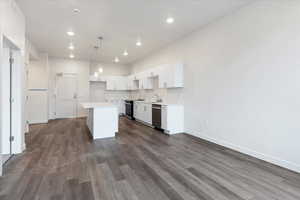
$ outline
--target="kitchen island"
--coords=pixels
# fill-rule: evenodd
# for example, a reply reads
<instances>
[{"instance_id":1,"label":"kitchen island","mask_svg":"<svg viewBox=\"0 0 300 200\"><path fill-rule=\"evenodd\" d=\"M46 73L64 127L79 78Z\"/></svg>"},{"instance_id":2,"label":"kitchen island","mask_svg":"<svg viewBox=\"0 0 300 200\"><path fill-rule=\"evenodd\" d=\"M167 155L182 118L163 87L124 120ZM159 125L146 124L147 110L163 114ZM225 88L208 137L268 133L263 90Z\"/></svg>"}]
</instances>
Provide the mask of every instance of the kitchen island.
<instances>
[{"instance_id":1,"label":"kitchen island","mask_svg":"<svg viewBox=\"0 0 300 200\"><path fill-rule=\"evenodd\" d=\"M112 104L103 102L87 102L85 103L81 103L82 107L88 110L87 123L87 125L94 140L95 139L99 139L110 138L115 137L116 132L118 132L118 122L119 118L118 113L118 107Z\"/></svg>"}]
</instances>

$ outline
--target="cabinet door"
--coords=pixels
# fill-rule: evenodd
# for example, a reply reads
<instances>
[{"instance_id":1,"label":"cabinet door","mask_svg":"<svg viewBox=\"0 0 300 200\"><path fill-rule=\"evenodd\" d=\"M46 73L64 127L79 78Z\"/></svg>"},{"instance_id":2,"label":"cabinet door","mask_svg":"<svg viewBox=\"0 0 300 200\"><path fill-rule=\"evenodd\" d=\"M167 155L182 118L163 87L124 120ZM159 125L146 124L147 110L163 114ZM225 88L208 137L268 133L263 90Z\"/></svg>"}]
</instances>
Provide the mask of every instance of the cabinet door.
<instances>
[{"instance_id":1,"label":"cabinet door","mask_svg":"<svg viewBox=\"0 0 300 200\"><path fill-rule=\"evenodd\" d=\"M138 118L138 106L135 102L134 104L134 111L133 109L134 114L134 118Z\"/></svg>"},{"instance_id":2,"label":"cabinet door","mask_svg":"<svg viewBox=\"0 0 300 200\"><path fill-rule=\"evenodd\" d=\"M115 90L115 81L112 79L108 79L106 83L106 90Z\"/></svg>"},{"instance_id":3,"label":"cabinet door","mask_svg":"<svg viewBox=\"0 0 300 200\"><path fill-rule=\"evenodd\" d=\"M123 76L120 80L120 89L124 91L125 90L127 90L127 83L125 78Z\"/></svg>"},{"instance_id":4,"label":"cabinet door","mask_svg":"<svg viewBox=\"0 0 300 200\"><path fill-rule=\"evenodd\" d=\"M145 117L145 122L149 123L147 124L152 124L152 104L146 104Z\"/></svg>"},{"instance_id":5,"label":"cabinet door","mask_svg":"<svg viewBox=\"0 0 300 200\"><path fill-rule=\"evenodd\" d=\"M174 88L183 87L183 65L181 64L177 64L175 65L164 65L161 70L159 77L159 88Z\"/></svg>"},{"instance_id":6,"label":"cabinet door","mask_svg":"<svg viewBox=\"0 0 300 200\"><path fill-rule=\"evenodd\" d=\"M144 79L139 79L138 84L139 82L139 89L144 89Z\"/></svg>"},{"instance_id":7,"label":"cabinet door","mask_svg":"<svg viewBox=\"0 0 300 200\"><path fill-rule=\"evenodd\" d=\"M136 118L140 120L142 120L143 116L143 108L141 103L137 103L137 117Z\"/></svg>"},{"instance_id":8,"label":"cabinet door","mask_svg":"<svg viewBox=\"0 0 300 200\"><path fill-rule=\"evenodd\" d=\"M167 110L168 112L167 106L162 106L162 111L161 115L162 113L161 123L162 129L167 130L168 130L167 123Z\"/></svg>"},{"instance_id":9,"label":"cabinet door","mask_svg":"<svg viewBox=\"0 0 300 200\"><path fill-rule=\"evenodd\" d=\"M121 80L120 78L116 78L115 83L115 90L122 90L121 85L122 87Z\"/></svg>"},{"instance_id":10,"label":"cabinet door","mask_svg":"<svg viewBox=\"0 0 300 200\"><path fill-rule=\"evenodd\" d=\"M152 89L153 89L153 79L151 78L146 78L145 81L144 85L144 89L149 89L147 90Z\"/></svg>"},{"instance_id":11,"label":"cabinet door","mask_svg":"<svg viewBox=\"0 0 300 200\"><path fill-rule=\"evenodd\" d=\"M184 78L183 65L181 64L177 64L173 66L172 65L172 70L173 72L170 80L172 87L184 87Z\"/></svg>"},{"instance_id":12,"label":"cabinet door","mask_svg":"<svg viewBox=\"0 0 300 200\"><path fill-rule=\"evenodd\" d=\"M127 78L127 90L132 90L133 86L132 88L132 80L129 78Z\"/></svg>"},{"instance_id":13,"label":"cabinet door","mask_svg":"<svg viewBox=\"0 0 300 200\"><path fill-rule=\"evenodd\" d=\"M140 119L141 121L145 121L145 111L144 104L140 104Z\"/></svg>"},{"instance_id":14,"label":"cabinet door","mask_svg":"<svg viewBox=\"0 0 300 200\"><path fill-rule=\"evenodd\" d=\"M165 68L164 68L162 69L161 70L159 76L159 88L168 88L170 83L169 78L171 72L167 72L169 71Z\"/></svg>"}]
</instances>

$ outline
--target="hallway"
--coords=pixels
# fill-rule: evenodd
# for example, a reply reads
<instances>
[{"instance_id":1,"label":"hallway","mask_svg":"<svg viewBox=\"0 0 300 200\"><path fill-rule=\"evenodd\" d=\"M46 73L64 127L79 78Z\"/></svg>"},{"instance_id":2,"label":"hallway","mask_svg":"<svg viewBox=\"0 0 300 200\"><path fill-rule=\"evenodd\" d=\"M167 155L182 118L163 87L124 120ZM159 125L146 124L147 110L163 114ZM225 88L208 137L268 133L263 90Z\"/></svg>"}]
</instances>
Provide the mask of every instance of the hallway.
<instances>
[{"instance_id":1,"label":"hallway","mask_svg":"<svg viewBox=\"0 0 300 200\"><path fill-rule=\"evenodd\" d=\"M121 199L134 200L150 200L159 199L163 200L202 199L213 200L274 199L300 199L300 175L264 162L184 134L180 134L169 137L158 132L126 118L120 118L120 132L116 139L98 140L94 142L89 138L84 118L74 119L54 120L48 124L31 126L26 138L27 144L26 152L13 158L4 171L4 176L0 178L0 200L18 200L22 199L31 200L57 200L61 199L70 200L110 199L117 200Z\"/></svg>"}]
</instances>

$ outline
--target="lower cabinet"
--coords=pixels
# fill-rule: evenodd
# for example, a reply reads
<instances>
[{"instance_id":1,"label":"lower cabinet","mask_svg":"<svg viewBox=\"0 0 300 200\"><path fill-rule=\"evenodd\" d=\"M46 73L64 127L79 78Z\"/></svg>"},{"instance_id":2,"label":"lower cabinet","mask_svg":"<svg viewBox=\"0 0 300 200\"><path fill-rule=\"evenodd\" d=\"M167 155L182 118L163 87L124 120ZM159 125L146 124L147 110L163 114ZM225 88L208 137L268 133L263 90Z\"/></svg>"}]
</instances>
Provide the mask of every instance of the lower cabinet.
<instances>
[{"instance_id":1,"label":"lower cabinet","mask_svg":"<svg viewBox=\"0 0 300 200\"><path fill-rule=\"evenodd\" d=\"M162 129L164 129L166 134L172 134L183 133L184 131L184 107L181 105L163 105L162 108L162 115L161 119Z\"/></svg>"},{"instance_id":2,"label":"lower cabinet","mask_svg":"<svg viewBox=\"0 0 300 200\"><path fill-rule=\"evenodd\" d=\"M184 109L183 105L177 105L173 104L175 105L162 105L161 116L161 128L164 129L164 132L171 135L172 134L183 133L184 131ZM143 122L147 124L152 125L152 104L140 102L136 101L138 102L134 102L134 118L139 121Z\"/></svg>"},{"instance_id":3,"label":"lower cabinet","mask_svg":"<svg viewBox=\"0 0 300 200\"><path fill-rule=\"evenodd\" d=\"M144 109L143 114L144 122L149 123L147 124L152 124L152 104L144 104Z\"/></svg>"},{"instance_id":4,"label":"lower cabinet","mask_svg":"<svg viewBox=\"0 0 300 200\"><path fill-rule=\"evenodd\" d=\"M152 104L140 102L134 102L134 117L138 120L139 120L148 124L152 124Z\"/></svg>"}]
</instances>

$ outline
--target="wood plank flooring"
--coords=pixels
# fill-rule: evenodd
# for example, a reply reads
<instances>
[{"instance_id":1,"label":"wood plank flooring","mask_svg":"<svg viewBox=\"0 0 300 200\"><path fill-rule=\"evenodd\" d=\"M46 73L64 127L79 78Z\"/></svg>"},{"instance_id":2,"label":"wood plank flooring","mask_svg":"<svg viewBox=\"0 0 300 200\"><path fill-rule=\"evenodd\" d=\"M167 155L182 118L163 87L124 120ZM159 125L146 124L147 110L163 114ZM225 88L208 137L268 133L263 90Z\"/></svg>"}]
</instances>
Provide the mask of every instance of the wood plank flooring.
<instances>
[{"instance_id":1,"label":"wood plank flooring","mask_svg":"<svg viewBox=\"0 0 300 200\"><path fill-rule=\"evenodd\" d=\"M121 118L119 133L115 139L100 140L93 142L88 136L88 131L85 125L85 119L75 119L55 120L45 125L35 125L30 127L30 132L26 137L27 148L26 152L13 158L5 167L4 176L0 178L0 199L7 200L114 200L300 200L300 174L295 173L270 164L185 134L180 134L168 137L155 130L125 118Z\"/></svg>"}]
</instances>

